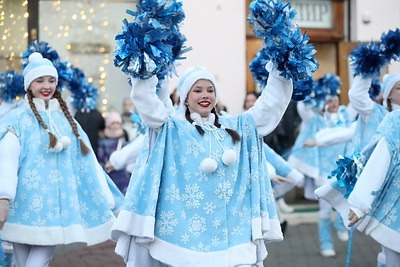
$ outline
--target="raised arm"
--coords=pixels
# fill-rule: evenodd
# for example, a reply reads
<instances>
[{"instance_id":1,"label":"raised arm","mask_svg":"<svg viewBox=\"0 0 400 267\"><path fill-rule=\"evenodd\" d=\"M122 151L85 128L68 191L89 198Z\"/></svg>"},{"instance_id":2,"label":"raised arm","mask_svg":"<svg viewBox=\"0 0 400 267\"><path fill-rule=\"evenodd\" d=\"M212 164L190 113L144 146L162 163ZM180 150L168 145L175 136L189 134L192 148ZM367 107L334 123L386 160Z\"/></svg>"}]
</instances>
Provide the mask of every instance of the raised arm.
<instances>
[{"instance_id":1,"label":"raised arm","mask_svg":"<svg viewBox=\"0 0 400 267\"><path fill-rule=\"evenodd\" d=\"M370 98L369 93L369 89L372 82L372 78L363 78L360 74L354 78L351 87L348 93L350 102L354 110L359 114L363 116L369 116L373 109L374 105L374 101Z\"/></svg>"},{"instance_id":2,"label":"raised arm","mask_svg":"<svg viewBox=\"0 0 400 267\"><path fill-rule=\"evenodd\" d=\"M275 129L282 117L291 99L293 88L292 80L288 80L279 75L272 62L269 62L266 67L269 72L269 76L266 87L263 90L260 97L256 101L254 106L247 111L254 118L260 136L265 136Z\"/></svg>"},{"instance_id":3,"label":"raised arm","mask_svg":"<svg viewBox=\"0 0 400 267\"><path fill-rule=\"evenodd\" d=\"M156 93L156 88L158 81L157 76L153 76L146 80L134 78L131 79L132 83L131 98L142 120L146 126L152 129L156 129L161 127L167 119L170 111Z\"/></svg>"}]
</instances>

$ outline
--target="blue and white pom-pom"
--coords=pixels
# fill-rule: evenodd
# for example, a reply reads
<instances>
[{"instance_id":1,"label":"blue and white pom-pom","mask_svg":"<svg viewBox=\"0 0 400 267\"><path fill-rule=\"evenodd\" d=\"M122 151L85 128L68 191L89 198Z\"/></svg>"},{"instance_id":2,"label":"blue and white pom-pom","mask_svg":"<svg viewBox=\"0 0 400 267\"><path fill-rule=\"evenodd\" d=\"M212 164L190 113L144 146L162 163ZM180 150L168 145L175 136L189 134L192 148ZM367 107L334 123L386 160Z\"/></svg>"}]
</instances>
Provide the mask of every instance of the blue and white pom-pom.
<instances>
[{"instance_id":1,"label":"blue and white pom-pom","mask_svg":"<svg viewBox=\"0 0 400 267\"><path fill-rule=\"evenodd\" d=\"M388 33L383 33L381 36L381 47L383 54L385 58L388 62L389 63L392 59L398 61L400 58L400 30L397 28L395 31L389 30Z\"/></svg>"},{"instance_id":2,"label":"blue and white pom-pom","mask_svg":"<svg viewBox=\"0 0 400 267\"><path fill-rule=\"evenodd\" d=\"M262 89L266 86L269 75L269 73L265 67L267 63L268 63L270 59L266 52L266 47L262 47L258 52L256 56L249 64L249 68L254 78L255 83L259 85ZM314 85L314 81L311 74L305 80L297 81L293 81L293 91L291 101L301 101L307 99L310 94L312 93Z\"/></svg>"},{"instance_id":3,"label":"blue and white pom-pom","mask_svg":"<svg viewBox=\"0 0 400 267\"><path fill-rule=\"evenodd\" d=\"M4 72L0 74L0 99L6 102L9 102L13 100L17 97L22 97L24 96L26 92L24 88L23 75L19 73L15 73L15 72L16 71L12 70L10 71Z\"/></svg>"},{"instance_id":4,"label":"blue and white pom-pom","mask_svg":"<svg viewBox=\"0 0 400 267\"><path fill-rule=\"evenodd\" d=\"M310 73L315 72L318 67L318 63L313 56L316 52L313 46L308 43L309 38L297 27L294 20L296 13L291 7L289 3L285 3L275 0L271 1L263 0L254 0L250 5L250 12L248 18L253 27L253 31L257 37L263 38L266 53L276 66L281 76L295 81L308 80Z\"/></svg>"},{"instance_id":5,"label":"blue and white pom-pom","mask_svg":"<svg viewBox=\"0 0 400 267\"><path fill-rule=\"evenodd\" d=\"M375 79L373 81L372 79L371 85L369 89L369 95L371 99L375 101L378 97L381 91L381 85L379 81L380 80Z\"/></svg>"},{"instance_id":6,"label":"blue and white pom-pom","mask_svg":"<svg viewBox=\"0 0 400 267\"><path fill-rule=\"evenodd\" d=\"M269 73L266 68L266 64L268 63L270 59L266 53L266 49L265 48L261 48L257 53L255 58L249 63L249 67L250 71L251 72L255 82L257 84L261 87L259 88L263 88L266 86L269 75Z\"/></svg>"},{"instance_id":7,"label":"blue and white pom-pom","mask_svg":"<svg viewBox=\"0 0 400 267\"><path fill-rule=\"evenodd\" d=\"M184 43L186 39L179 31L179 25L183 20L185 16L180 2L170 0L162 1L151 0L149 1L139 1L137 5L137 12L127 10L127 13L135 17L134 22L130 23L125 18L123 21L123 31L115 37L116 45L114 64L116 67L120 67L123 72L136 78L147 79L154 75L158 75L159 79L163 79L166 75L173 75L170 73L176 73L174 65L176 60L183 59L182 54L190 49L185 48Z\"/></svg>"},{"instance_id":8,"label":"blue and white pom-pom","mask_svg":"<svg viewBox=\"0 0 400 267\"><path fill-rule=\"evenodd\" d=\"M316 106L312 107L315 109L319 108L319 110L323 108L326 101L330 98L334 96L336 96L340 94L340 90L341 82L339 76L331 74L325 74L323 77L315 81L314 86L314 98Z\"/></svg>"},{"instance_id":9,"label":"blue and white pom-pom","mask_svg":"<svg viewBox=\"0 0 400 267\"><path fill-rule=\"evenodd\" d=\"M295 102L298 101L305 101L307 105L308 97L309 95L310 97L314 89L314 80L311 74L310 74L306 80L296 81L293 82L293 91L291 99L291 101Z\"/></svg>"},{"instance_id":10,"label":"blue and white pom-pom","mask_svg":"<svg viewBox=\"0 0 400 267\"><path fill-rule=\"evenodd\" d=\"M136 17L136 22L140 24L151 24L153 28L157 29L158 28L177 27L179 23L180 23L184 20L185 16L184 12L182 8L182 3L177 1L165 0L160 1L154 0L148 1L138 1L136 7L136 11L127 10L126 13ZM176 31L179 29L175 29Z\"/></svg>"},{"instance_id":11,"label":"blue and white pom-pom","mask_svg":"<svg viewBox=\"0 0 400 267\"><path fill-rule=\"evenodd\" d=\"M69 62L62 62L56 50L49 46L47 42L41 42L33 41L31 45L27 49L27 50L22 53L22 57L21 62L23 70L29 62L29 57L33 52L38 52L45 58L49 59L57 70L58 74L58 80L57 87L61 92L66 87L67 87L72 78L72 71Z\"/></svg>"},{"instance_id":12,"label":"blue and white pom-pom","mask_svg":"<svg viewBox=\"0 0 400 267\"><path fill-rule=\"evenodd\" d=\"M366 78L369 77L376 78L381 75L381 69L390 63L391 60L400 60L400 32L398 28L395 31L389 30L388 33L383 33L381 36L381 41L376 43L372 42L368 43L370 44L362 43L358 46L349 54L351 61L351 65L354 71L354 75L361 75Z\"/></svg>"},{"instance_id":13,"label":"blue and white pom-pom","mask_svg":"<svg viewBox=\"0 0 400 267\"><path fill-rule=\"evenodd\" d=\"M98 89L92 84L88 82L82 70L72 67L73 73L73 78L69 84L68 87L71 93L71 103L76 109L84 112L88 112L91 110L95 109L97 102L98 93Z\"/></svg>"},{"instance_id":14,"label":"blue and white pom-pom","mask_svg":"<svg viewBox=\"0 0 400 267\"><path fill-rule=\"evenodd\" d=\"M336 180L337 185L346 199L350 195L353 190L358 178L363 170L365 158L360 153L356 152L351 156L341 155L340 154L336 162L338 168L331 172L331 176L328 176L328 179L331 179L332 177L336 177L337 181Z\"/></svg>"},{"instance_id":15,"label":"blue and white pom-pom","mask_svg":"<svg viewBox=\"0 0 400 267\"><path fill-rule=\"evenodd\" d=\"M356 49L350 52L349 57L350 55L350 64L353 69L355 75L361 75L364 77L379 77L381 69L388 63L386 59L381 50L379 43L370 42L369 44L363 43L356 47Z\"/></svg>"},{"instance_id":16,"label":"blue and white pom-pom","mask_svg":"<svg viewBox=\"0 0 400 267\"><path fill-rule=\"evenodd\" d=\"M274 1L256 0L251 2L249 6L250 10L249 15L247 19L253 27L253 31L256 37L263 38L267 36L279 35L283 28L289 28L293 27L293 20L296 14L296 11L292 9L289 3L283 3L279 1Z\"/></svg>"}]
</instances>

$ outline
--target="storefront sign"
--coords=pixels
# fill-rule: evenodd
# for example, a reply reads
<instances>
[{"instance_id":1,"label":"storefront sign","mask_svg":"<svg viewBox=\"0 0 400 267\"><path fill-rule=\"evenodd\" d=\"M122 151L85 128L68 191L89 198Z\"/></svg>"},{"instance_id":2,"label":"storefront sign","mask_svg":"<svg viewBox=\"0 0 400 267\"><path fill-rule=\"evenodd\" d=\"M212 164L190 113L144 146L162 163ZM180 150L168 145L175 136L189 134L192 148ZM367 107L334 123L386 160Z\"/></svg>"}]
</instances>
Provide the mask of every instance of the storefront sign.
<instances>
[{"instance_id":1,"label":"storefront sign","mask_svg":"<svg viewBox=\"0 0 400 267\"><path fill-rule=\"evenodd\" d=\"M302 28L311 28L328 29L333 28L333 4L331 0L290 0L288 1L291 5L296 11L299 19L298 26Z\"/></svg>"}]
</instances>

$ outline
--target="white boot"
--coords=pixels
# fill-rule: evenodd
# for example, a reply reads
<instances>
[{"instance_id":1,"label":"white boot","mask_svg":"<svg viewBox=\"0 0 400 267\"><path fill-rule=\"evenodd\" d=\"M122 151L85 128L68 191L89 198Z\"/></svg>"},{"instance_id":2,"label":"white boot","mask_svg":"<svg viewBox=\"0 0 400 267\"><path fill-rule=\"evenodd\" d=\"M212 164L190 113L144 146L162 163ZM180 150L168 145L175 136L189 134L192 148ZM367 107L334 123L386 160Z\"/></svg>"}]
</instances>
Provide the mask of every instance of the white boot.
<instances>
[{"instance_id":1,"label":"white boot","mask_svg":"<svg viewBox=\"0 0 400 267\"><path fill-rule=\"evenodd\" d=\"M280 210L284 213L290 213L294 212L294 208L286 204L285 200L282 197L277 200L277 204Z\"/></svg>"},{"instance_id":2,"label":"white boot","mask_svg":"<svg viewBox=\"0 0 400 267\"><path fill-rule=\"evenodd\" d=\"M324 249L326 250L321 250L320 252L323 257L332 257L336 256L336 253L334 249Z\"/></svg>"},{"instance_id":3,"label":"white boot","mask_svg":"<svg viewBox=\"0 0 400 267\"><path fill-rule=\"evenodd\" d=\"M337 236L340 241L347 242L349 239L349 234L347 230L343 231L337 231Z\"/></svg>"}]
</instances>

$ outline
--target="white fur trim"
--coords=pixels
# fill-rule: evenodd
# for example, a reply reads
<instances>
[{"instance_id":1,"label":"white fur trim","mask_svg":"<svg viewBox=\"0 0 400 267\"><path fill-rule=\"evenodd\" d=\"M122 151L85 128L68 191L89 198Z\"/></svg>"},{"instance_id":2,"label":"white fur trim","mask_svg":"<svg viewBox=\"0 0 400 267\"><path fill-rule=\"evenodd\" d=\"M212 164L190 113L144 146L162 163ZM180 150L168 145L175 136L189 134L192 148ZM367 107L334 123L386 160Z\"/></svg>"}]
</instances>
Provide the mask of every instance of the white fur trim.
<instances>
[{"instance_id":1,"label":"white fur trim","mask_svg":"<svg viewBox=\"0 0 400 267\"><path fill-rule=\"evenodd\" d=\"M39 98L33 98L32 100L35 105L37 110L40 111L44 111L46 110L46 106L44 100ZM54 98L49 100L47 110L50 111L60 110L60 105L57 99ZM26 94L24 103L26 107L30 108L29 103L27 96Z\"/></svg>"},{"instance_id":2,"label":"white fur trim","mask_svg":"<svg viewBox=\"0 0 400 267\"><path fill-rule=\"evenodd\" d=\"M392 89L396 83L400 81L400 74L385 74L383 78L383 86L382 90L383 102L386 107L387 105L387 100L389 96Z\"/></svg>"},{"instance_id":3,"label":"white fur trim","mask_svg":"<svg viewBox=\"0 0 400 267\"><path fill-rule=\"evenodd\" d=\"M12 242L21 243L25 243L35 245L51 245L68 244L80 242L89 245L95 245L109 240L109 233L115 219L113 218L103 224L92 228L86 228L82 225L74 225L67 227L62 227L58 226L54 227L34 227L16 224L5 223L2 234L2 239Z\"/></svg>"}]
</instances>

